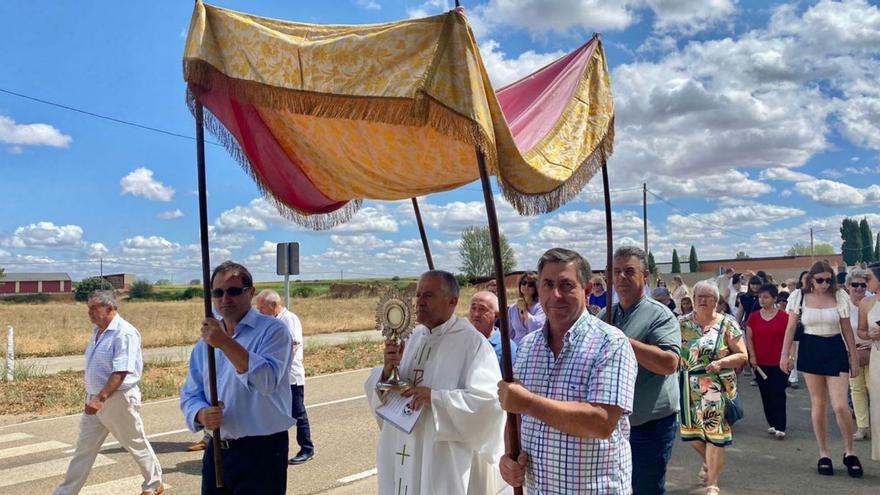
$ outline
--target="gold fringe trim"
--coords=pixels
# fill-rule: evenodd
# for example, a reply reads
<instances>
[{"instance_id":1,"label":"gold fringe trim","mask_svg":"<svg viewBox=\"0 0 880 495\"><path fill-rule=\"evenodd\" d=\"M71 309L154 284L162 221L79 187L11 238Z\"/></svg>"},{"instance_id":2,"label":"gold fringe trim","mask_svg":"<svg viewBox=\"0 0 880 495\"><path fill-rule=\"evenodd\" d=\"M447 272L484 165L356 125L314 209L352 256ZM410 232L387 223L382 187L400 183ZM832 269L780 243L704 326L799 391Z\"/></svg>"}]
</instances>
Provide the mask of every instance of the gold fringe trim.
<instances>
[{"instance_id":1,"label":"gold fringe trim","mask_svg":"<svg viewBox=\"0 0 880 495\"><path fill-rule=\"evenodd\" d=\"M211 134L215 136L233 158L254 181L264 198L272 204L284 218L304 227L314 230L326 230L347 222L353 217L362 206L362 200L358 199L347 202L344 206L337 210L329 213L313 213L305 212L285 203L276 197L260 175L256 173L247 156L235 138L225 127L207 108L203 108L204 124ZM194 115L196 97L188 87L186 101L190 110Z\"/></svg>"},{"instance_id":2,"label":"gold fringe trim","mask_svg":"<svg viewBox=\"0 0 880 495\"><path fill-rule=\"evenodd\" d=\"M202 59L184 59L184 78L187 82L212 91L220 91L238 101L270 109L317 117L369 121L414 127L429 127L444 135L476 147L483 152L489 166L497 169L497 151L494 141L478 123L446 106L420 89L412 98L345 96L273 87L254 81L230 78Z\"/></svg>"},{"instance_id":3,"label":"gold fringe trim","mask_svg":"<svg viewBox=\"0 0 880 495\"><path fill-rule=\"evenodd\" d=\"M503 182L500 176L496 180L506 200L522 215L536 215L550 213L566 203L576 196L592 178L599 169L606 164L613 151L614 133L614 116L612 116L607 131L596 148L581 164L565 182L549 192L536 194L529 194L521 192Z\"/></svg>"}]
</instances>

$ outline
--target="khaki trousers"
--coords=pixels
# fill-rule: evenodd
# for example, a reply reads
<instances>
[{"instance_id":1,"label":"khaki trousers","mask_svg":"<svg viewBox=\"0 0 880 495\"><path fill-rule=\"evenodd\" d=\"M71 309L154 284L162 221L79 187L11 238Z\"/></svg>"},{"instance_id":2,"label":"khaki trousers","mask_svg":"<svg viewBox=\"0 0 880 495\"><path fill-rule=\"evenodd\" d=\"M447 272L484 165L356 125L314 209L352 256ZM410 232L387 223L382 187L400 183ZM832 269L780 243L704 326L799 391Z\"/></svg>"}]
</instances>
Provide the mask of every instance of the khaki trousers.
<instances>
[{"instance_id":1,"label":"khaki trousers","mask_svg":"<svg viewBox=\"0 0 880 495\"><path fill-rule=\"evenodd\" d=\"M133 456L141 471L144 481L141 491L154 492L160 487L162 474L158 459L146 436L140 415L141 395L137 386L124 391L117 391L108 398L99 412L94 415L83 414L80 423L80 431L73 457L70 463L63 483L55 490L54 495L77 495L85 483L101 446L109 433Z\"/></svg>"},{"instance_id":2,"label":"khaki trousers","mask_svg":"<svg viewBox=\"0 0 880 495\"><path fill-rule=\"evenodd\" d=\"M856 423L858 428L869 428L871 424L869 413L869 393L868 384L870 369L869 365L861 368L858 377L849 379L854 412L856 417Z\"/></svg>"}]
</instances>

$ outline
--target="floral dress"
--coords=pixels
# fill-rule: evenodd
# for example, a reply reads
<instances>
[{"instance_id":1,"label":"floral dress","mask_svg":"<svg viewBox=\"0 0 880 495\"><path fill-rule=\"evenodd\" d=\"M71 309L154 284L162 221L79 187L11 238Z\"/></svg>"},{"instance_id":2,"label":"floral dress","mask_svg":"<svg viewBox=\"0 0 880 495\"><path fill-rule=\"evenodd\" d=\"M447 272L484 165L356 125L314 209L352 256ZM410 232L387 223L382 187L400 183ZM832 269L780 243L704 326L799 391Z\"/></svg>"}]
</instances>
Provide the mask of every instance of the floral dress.
<instances>
[{"instance_id":1,"label":"floral dress","mask_svg":"<svg viewBox=\"0 0 880 495\"><path fill-rule=\"evenodd\" d=\"M680 396L682 401L679 416L680 431L683 441L701 440L722 447L732 442L732 431L725 418L725 402L721 394L726 394L728 400L733 400L737 394L735 369L724 369L716 373L706 373L705 368L711 362L729 354L728 340L742 336L742 332L732 316L722 314L720 321L705 331L694 319L695 312L679 318L682 340L681 352L683 362L680 378ZM726 333L727 339L722 337Z\"/></svg>"}]
</instances>

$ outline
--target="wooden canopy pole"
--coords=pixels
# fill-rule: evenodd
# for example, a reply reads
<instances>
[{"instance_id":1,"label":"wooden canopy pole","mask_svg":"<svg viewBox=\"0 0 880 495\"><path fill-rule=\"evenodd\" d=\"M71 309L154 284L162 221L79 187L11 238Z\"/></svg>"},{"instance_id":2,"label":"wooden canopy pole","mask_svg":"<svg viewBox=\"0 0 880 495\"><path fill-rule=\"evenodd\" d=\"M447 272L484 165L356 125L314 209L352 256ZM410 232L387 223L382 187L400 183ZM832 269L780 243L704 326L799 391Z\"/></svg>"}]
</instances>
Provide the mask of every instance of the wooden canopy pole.
<instances>
[{"instance_id":1,"label":"wooden canopy pole","mask_svg":"<svg viewBox=\"0 0 880 495\"><path fill-rule=\"evenodd\" d=\"M502 349L502 379L509 383L513 382L513 369L512 365L508 315L507 308L506 290L500 244L500 237L496 211L484 155L478 148L476 152L487 215L493 255L495 278L498 289L497 295L499 304L500 330ZM517 414L507 413L507 442L510 452L510 457L516 461L520 452L520 441ZM523 495L522 487L517 487L513 489L516 495Z\"/></svg>"},{"instance_id":2,"label":"wooden canopy pole","mask_svg":"<svg viewBox=\"0 0 880 495\"><path fill-rule=\"evenodd\" d=\"M202 103L196 99L195 105L196 137L198 180L201 252L204 308L205 318L213 318L211 295L210 268L207 211L207 199L204 142L204 119ZM212 430L216 488L224 488L220 428ZM210 387L209 399L212 407L218 407L218 398L215 353L212 346L206 345Z\"/></svg>"},{"instance_id":3,"label":"wooden canopy pole","mask_svg":"<svg viewBox=\"0 0 880 495\"><path fill-rule=\"evenodd\" d=\"M606 231L606 247L607 251L606 264L606 292L607 296L606 301L605 320L609 325L613 325L612 301L613 287L615 277L613 271L613 243L612 222L610 194L607 164L603 163L602 168L602 173L604 196Z\"/></svg>"},{"instance_id":4,"label":"wooden canopy pole","mask_svg":"<svg viewBox=\"0 0 880 495\"><path fill-rule=\"evenodd\" d=\"M434 270L434 265L425 229L420 212L417 198L411 198L419 230L426 259L429 270Z\"/></svg>"}]
</instances>

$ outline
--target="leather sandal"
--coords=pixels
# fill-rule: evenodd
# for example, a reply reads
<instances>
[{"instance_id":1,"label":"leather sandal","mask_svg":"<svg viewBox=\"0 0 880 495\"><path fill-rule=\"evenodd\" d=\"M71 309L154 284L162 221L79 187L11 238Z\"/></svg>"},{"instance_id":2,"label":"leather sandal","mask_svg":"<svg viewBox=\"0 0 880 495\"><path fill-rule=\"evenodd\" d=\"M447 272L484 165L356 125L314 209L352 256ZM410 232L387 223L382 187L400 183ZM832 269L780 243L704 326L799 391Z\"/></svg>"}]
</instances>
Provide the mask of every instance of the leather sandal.
<instances>
[{"instance_id":1,"label":"leather sandal","mask_svg":"<svg viewBox=\"0 0 880 495\"><path fill-rule=\"evenodd\" d=\"M843 463L846 467L849 476L855 478L861 478L863 475L863 471L861 463L856 455L845 455L843 458Z\"/></svg>"},{"instance_id":2,"label":"leather sandal","mask_svg":"<svg viewBox=\"0 0 880 495\"><path fill-rule=\"evenodd\" d=\"M817 468L818 474L823 475L830 476L834 475L833 463L831 459L827 457L823 457L818 460Z\"/></svg>"}]
</instances>

